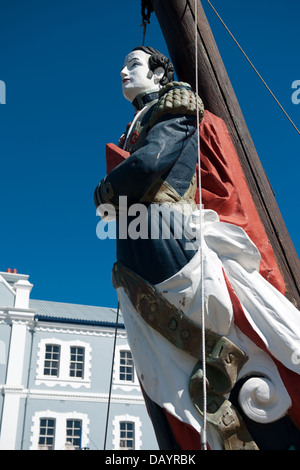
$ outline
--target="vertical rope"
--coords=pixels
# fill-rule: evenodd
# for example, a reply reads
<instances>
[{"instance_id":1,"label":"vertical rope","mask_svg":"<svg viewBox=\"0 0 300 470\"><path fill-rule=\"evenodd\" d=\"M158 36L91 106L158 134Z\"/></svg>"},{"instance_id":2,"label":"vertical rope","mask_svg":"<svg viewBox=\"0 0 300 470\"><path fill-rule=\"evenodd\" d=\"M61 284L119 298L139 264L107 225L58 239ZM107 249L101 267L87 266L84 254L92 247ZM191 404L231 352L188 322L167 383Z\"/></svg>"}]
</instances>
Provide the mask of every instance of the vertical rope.
<instances>
[{"instance_id":1,"label":"vertical rope","mask_svg":"<svg viewBox=\"0 0 300 470\"><path fill-rule=\"evenodd\" d=\"M207 424L207 401L206 378L206 359L205 336L205 321L204 298L204 282L203 275L204 271L203 266L203 219L202 215L203 213L201 187L201 166L200 143L200 132L199 109L198 99L196 101L197 105L197 128L198 144L197 142L198 150L198 170L199 192L200 233L200 248L199 252L200 256L200 278L201 288L201 315L202 335L201 339L202 345L202 360L203 382L203 423L201 431L201 450L207 450L206 424ZM198 0L195 0L195 23L194 21L195 28L194 32L195 38L195 87L196 95L199 96L198 89Z\"/></svg>"},{"instance_id":2,"label":"vertical rope","mask_svg":"<svg viewBox=\"0 0 300 470\"><path fill-rule=\"evenodd\" d=\"M108 399L107 411L106 422L105 430L104 443L103 450L106 450L106 445L108 428L109 416L110 411L111 395L113 376L114 362L116 345L117 331L118 327L119 313L119 302L118 304L115 329L114 338L113 352L111 368L111 372L110 383Z\"/></svg>"}]
</instances>

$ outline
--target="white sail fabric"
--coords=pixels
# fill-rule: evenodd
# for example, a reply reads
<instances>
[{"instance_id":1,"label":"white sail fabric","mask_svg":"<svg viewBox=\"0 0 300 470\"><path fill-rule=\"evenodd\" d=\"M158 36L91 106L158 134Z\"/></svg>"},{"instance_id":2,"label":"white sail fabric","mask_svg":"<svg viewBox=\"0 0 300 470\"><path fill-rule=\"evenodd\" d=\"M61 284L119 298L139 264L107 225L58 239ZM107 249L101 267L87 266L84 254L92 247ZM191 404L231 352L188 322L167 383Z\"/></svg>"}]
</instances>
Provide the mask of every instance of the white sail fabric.
<instances>
[{"instance_id":1,"label":"white sail fabric","mask_svg":"<svg viewBox=\"0 0 300 470\"><path fill-rule=\"evenodd\" d=\"M282 385L285 407L289 407L291 403L283 385L275 364L270 357L251 342L234 324L232 304L224 278L224 271L241 303L248 321L261 338L272 355L288 368L300 374L300 364L293 360L295 356L300 357L300 312L259 273L260 256L257 249L243 229L231 224L220 222L217 214L210 210L203 210L203 220L202 225L204 241L202 247L204 256L203 261L205 319L205 327L228 337L248 355L249 359L240 372L239 378L252 373L264 374ZM148 396L155 402L177 418L192 425L196 430L201 431L201 418L193 406L189 397L188 386L190 375L197 360L176 348L144 322L131 303L123 288L118 288L118 295L130 346L133 352L137 373ZM156 286L171 303L178 307L195 322L201 324L201 307L200 259L199 252L183 269L167 280ZM208 424L207 429L207 439L212 449L221 449L222 445L215 430Z\"/></svg>"}]
</instances>

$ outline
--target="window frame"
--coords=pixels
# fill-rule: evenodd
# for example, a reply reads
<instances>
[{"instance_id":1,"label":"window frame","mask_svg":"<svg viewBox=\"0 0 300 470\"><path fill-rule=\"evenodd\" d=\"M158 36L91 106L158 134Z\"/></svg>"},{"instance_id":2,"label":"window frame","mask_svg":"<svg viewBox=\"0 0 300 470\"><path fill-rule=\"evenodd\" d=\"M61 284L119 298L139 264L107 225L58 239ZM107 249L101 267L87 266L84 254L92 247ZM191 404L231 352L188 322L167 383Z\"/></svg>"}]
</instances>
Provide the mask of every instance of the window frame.
<instances>
[{"instance_id":1,"label":"window frame","mask_svg":"<svg viewBox=\"0 0 300 470\"><path fill-rule=\"evenodd\" d=\"M49 417L40 417L39 419L39 423L38 444L38 450L54 450L55 446L55 438L56 426L56 422L55 418ZM41 429L43 428L47 429L45 430L53 429L53 434L48 434L47 432L42 435L41 433ZM43 439L50 439L51 437L52 441L51 447L47 443L41 443L40 440ZM48 421L53 421L53 424L54 423L52 427L48 426ZM46 425L42 426L42 422L44 419L47 423Z\"/></svg>"},{"instance_id":2,"label":"window frame","mask_svg":"<svg viewBox=\"0 0 300 470\"><path fill-rule=\"evenodd\" d=\"M120 349L119 352L119 359L120 363L119 372L119 379L120 381L125 382L134 383L135 379L135 367L131 351L128 349ZM127 364L125 363L129 360L130 360L131 364ZM123 353L125 353L125 357L121 357ZM127 378L121 378L121 375L123 375ZM131 376L131 379L126 377ZM128 354L130 354L130 359L128 356Z\"/></svg>"},{"instance_id":3,"label":"window frame","mask_svg":"<svg viewBox=\"0 0 300 470\"><path fill-rule=\"evenodd\" d=\"M74 447L67 444L67 420L81 421L81 448L89 448L89 421L88 414L74 411L63 413L54 411L47 409L49 410L36 411L32 418L30 441L30 446L29 450L39 450L40 424L40 419L48 419L55 420L55 430L53 450L69 450Z\"/></svg>"},{"instance_id":4,"label":"window frame","mask_svg":"<svg viewBox=\"0 0 300 470\"><path fill-rule=\"evenodd\" d=\"M73 378L78 378L84 379L85 359L85 348L81 346L75 345L70 345L70 353L69 372L69 376ZM82 359L81 362L78 358L79 355L82 355ZM72 349L77 349L76 353L72 353ZM75 355L76 358L72 360L72 354L76 354ZM82 354L78 354L79 349L83 351ZM81 371L81 375L77 375L77 372ZM82 368L80 371L79 365L82 364ZM75 371L75 375L71 375L72 370L74 373ZM74 365L74 369L72 369L72 365Z\"/></svg>"},{"instance_id":5,"label":"window frame","mask_svg":"<svg viewBox=\"0 0 300 470\"><path fill-rule=\"evenodd\" d=\"M119 446L121 450L135 450L135 422L133 421L120 421L119 424ZM131 446L126 445L122 446L122 442L128 444L128 442L132 442L133 445ZM132 425L132 429L128 429L128 425ZM129 433L132 433L132 437L129 436ZM122 426L124 426L124 429L122 429ZM123 432L126 435L122 435Z\"/></svg>"},{"instance_id":6,"label":"window frame","mask_svg":"<svg viewBox=\"0 0 300 470\"><path fill-rule=\"evenodd\" d=\"M120 367L122 366L121 361L121 352L126 351L132 352L131 351L127 342L116 346L115 355L114 367L113 382L113 389L119 388L125 392L134 391L140 391L140 386L137 374L135 365L133 360L133 380L120 380Z\"/></svg>"},{"instance_id":7,"label":"window frame","mask_svg":"<svg viewBox=\"0 0 300 470\"><path fill-rule=\"evenodd\" d=\"M38 347L37 360L36 377L35 381L36 385L45 384L52 387L56 385L65 386L70 385L74 388L84 387L89 389L91 386L91 347L90 343L85 342L78 340L74 340L66 341L55 338L42 338L39 342ZM58 376L52 376L44 373L44 363L46 359L46 350L49 345L60 346L60 363ZM83 365L83 375L78 377L70 375L71 357L71 348L82 348L84 352Z\"/></svg>"},{"instance_id":8,"label":"window frame","mask_svg":"<svg viewBox=\"0 0 300 470\"><path fill-rule=\"evenodd\" d=\"M113 450L126 450L127 448L120 446L121 440L120 424L125 422L134 424L134 447L130 450L141 450L142 444L142 426L141 417L127 414L122 415L115 415L112 424L113 435L112 444Z\"/></svg>"},{"instance_id":9,"label":"window frame","mask_svg":"<svg viewBox=\"0 0 300 470\"><path fill-rule=\"evenodd\" d=\"M69 442L73 449L81 449L82 447L82 420L77 418L69 418L67 419L66 420L66 446ZM81 427L77 428L73 426L68 428L68 423L71 423L69 422L76 423L74 422L79 422ZM78 429L80 430L80 437L75 437L77 436L73 433ZM79 445L78 445L73 441L76 440L79 439ZM68 430L72 430L72 434L68 435ZM71 439L71 441L68 440Z\"/></svg>"},{"instance_id":10,"label":"window frame","mask_svg":"<svg viewBox=\"0 0 300 470\"><path fill-rule=\"evenodd\" d=\"M47 343L45 346L45 351L44 364L43 373L45 376L54 377L59 377L60 362L61 354L61 346L58 344L51 343ZM45 369L49 369L50 373L54 370L58 370L56 374L49 373L45 373ZM54 348L58 348L58 351L47 351L47 347L48 349L49 347ZM54 353L58 355L58 360L53 357ZM50 354L51 356L50 358L46 358L47 354ZM46 362L47 362L51 363L46 368ZM57 364L55 368L53 364Z\"/></svg>"}]
</instances>

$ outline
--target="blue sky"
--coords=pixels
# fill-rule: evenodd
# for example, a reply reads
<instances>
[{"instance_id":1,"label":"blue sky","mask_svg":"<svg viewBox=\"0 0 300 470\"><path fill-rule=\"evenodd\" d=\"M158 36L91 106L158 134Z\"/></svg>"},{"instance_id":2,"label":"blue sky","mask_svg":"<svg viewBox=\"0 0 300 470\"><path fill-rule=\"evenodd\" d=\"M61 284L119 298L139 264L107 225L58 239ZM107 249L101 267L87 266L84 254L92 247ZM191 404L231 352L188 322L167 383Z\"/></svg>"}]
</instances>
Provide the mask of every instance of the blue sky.
<instances>
[{"instance_id":1,"label":"blue sky","mask_svg":"<svg viewBox=\"0 0 300 470\"><path fill-rule=\"evenodd\" d=\"M117 141L132 117L133 109L121 94L120 71L124 56L134 47L142 42L140 0L104 2L91 0L2 0L0 7L0 46L1 56L0 79L6 83L6 105L0 106L0 141L1 171L0 175L1 239L0 271L15 267L20 273L29 274L33 287L32 298L93 305L117 306L117 298L111 283L111 270L115 257L115 240L98 240L96 235L97 217L93 202L94 187L105 174L105 143ZM264 88L205 0L202 2L260 158L275 193L276 199L296 249L300 253L299 223L298 218L299 136ZM300 4L297 0L276 1L256 0L241 2L234 0L213 0L214 5L295 123L300 127L300 106L292 103L292 82L300 79L299 60L299 26ZM147 30L146 43L169 55L156 18L153 14Z\"/></svg>"}]
</instances>

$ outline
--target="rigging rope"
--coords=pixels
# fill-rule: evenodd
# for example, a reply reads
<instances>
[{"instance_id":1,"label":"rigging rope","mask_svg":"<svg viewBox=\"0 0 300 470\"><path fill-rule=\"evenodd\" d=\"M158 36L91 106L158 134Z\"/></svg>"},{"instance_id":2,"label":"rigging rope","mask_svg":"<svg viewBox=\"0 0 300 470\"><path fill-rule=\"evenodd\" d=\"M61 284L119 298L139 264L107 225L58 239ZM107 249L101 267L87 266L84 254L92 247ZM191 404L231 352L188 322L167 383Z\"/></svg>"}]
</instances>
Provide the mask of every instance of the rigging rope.
<instances>
[{"instance_id":1,"label":"rigging rope","mask_svg":"<svg viewBox=\"0 0 300 470\"><path fill-rule=\"evenodd\" d=\"M200 217L199 221L200 237L200 248L199 250L200 260L201 306L201 321L202 329L201 338L202 360L203 382L203 422L201 430L201 450L207 450L207 439L206 435L207 415L207 396L206 373L206 356L205 333L205 318L204 299L203 252L203 210L201 188L201 166L200 143L200 132L199 109L198 99L196 99L197 131L198 143L197 141L198 161L198 170L199 192L199 211ZM195 57L195 88L196 96L199 96L198 87L198 20L198 5L197 7L198 0L195 0L195 19L194 23Z\"/></svg>"},{"instance_id":2,"label":"rigging rope","mask_svg":"<svg viewBox=\"0 0 300 470\"><path fill-rule=\"evenodd\" d=\"M117 331L118 327L119 313L120 308L118 303L117 313L116 320L114 336L113 354L112 356L111 373L110 382L108 400L107 411L106 422L104 439L104 443L103 450L106 450L107 433L108 429L109 414L110 412L111 394L113 377L114 363L115 354L116 346Z\"/></svg>"},{"instance_id":3,"label":"rigging rope","mask_svg":"<svg viewBox=\"0 0 300 470\"><path fill-rule=\"evenodd\" d=\"M299 135L300 135L300 131L285 110L267 84L263 78L249 58L241 46L231 32L219 14L209 0L207 0L207 2L210 6L216 15L227 31L233 40L244 56L259 78L262 82L277 104L288 119Z\"/></svg>"}]
</instances>

